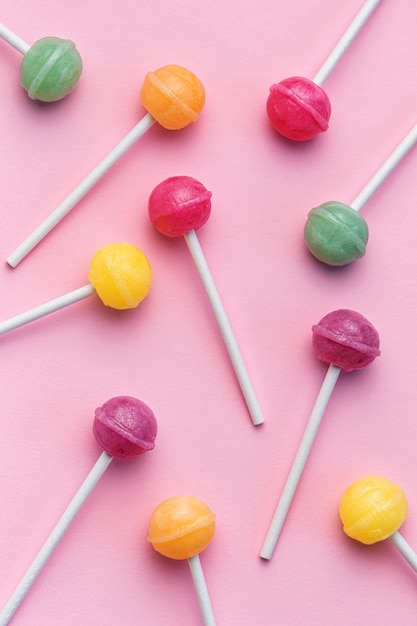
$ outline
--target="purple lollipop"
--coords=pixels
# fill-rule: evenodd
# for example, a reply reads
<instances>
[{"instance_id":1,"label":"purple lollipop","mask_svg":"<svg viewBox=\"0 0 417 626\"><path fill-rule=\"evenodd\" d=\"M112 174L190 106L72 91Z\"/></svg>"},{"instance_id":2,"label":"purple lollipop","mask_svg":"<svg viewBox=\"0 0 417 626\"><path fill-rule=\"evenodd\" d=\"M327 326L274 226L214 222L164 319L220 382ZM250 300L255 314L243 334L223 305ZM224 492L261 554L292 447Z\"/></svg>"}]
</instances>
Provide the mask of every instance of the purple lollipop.
<instances>
[{"instance_id":1,"label":"purple lollipop","mask_svg":"<svg viewBox=\"0 0 417 626\"><path fill-rule=\"evenodd\" d=\"M3 609L0 613L0 626L6 626L16 611L82 505L114 458L125 461L134 459L148 451L153 449L157 431L157 424L154 414L146 404L135 398L128 396L113 397L95 412L93 431L97 441L104 450L61 517Z\"/></svg>"},{"instance_id":2,"label":"purple lollipop","mask_svg":"<svg viewBox=\"0 0 417 626\"><path fill-rule=\"evenodd\" d=\"M329 365L327 373L309 419L302 439L295 457L260 553L261 557L268 560L272 558L277 543L319 427L339 375L341 371L349 372L362 369L371 363L380 353L378 332L366 318L357 312L346 309L340 309L332 312L325 316L312 328L313 334L313 348L318 359Z\"/></svg>"}]
</instances>

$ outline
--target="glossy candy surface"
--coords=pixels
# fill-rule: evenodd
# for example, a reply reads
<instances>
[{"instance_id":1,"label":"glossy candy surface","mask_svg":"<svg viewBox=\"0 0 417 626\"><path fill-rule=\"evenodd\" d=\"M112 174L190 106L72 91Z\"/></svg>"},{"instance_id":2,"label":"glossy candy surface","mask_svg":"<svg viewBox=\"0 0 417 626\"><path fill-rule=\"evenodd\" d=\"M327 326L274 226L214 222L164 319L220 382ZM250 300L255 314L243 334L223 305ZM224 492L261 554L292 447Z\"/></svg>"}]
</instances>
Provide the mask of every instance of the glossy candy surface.
<instances>
[{"instance_id":1,"label":"glossy candy surface","mask_svg":"<svg viewBox=\"0 0 417 626\"><path fill-rule=\"evenodd\" d=\"M52 37L47 37L39 40L33 44L23 58L20 69L20 79L21 85L27 92L31 99L46 102L53 102L62 99L74 89L82 72L82 61L73 41Z\"/></svg>"},{"instance_id":2,"label":"glossy candy surface","mask_svg":"<svg viewBox=\"0 0 417 626\"><path fill-rule=\"evenodd\" d=\"M339 510L344 532L350 537L365 544L372 544L390 537L394 532L398 530L407 517L408 507L403 489L384 477L377 476L363 477L350 485L341 498Z\"/></svg>"},{"instance_id":3,"label":"glossy candy surface","mask_svg":"<svg viewBox=\"0 0 417 626\"><path fill-rule=\"evenodd\" d=\"M348 372L361 369L371 363L380 353L380 344L378 332L366 318L357 312L347 309L339 309L328 314L321 319L318 324L312 327L313 335L313 348L318 359L328 364L333 364Z\"/></svg>"},{"instance_id":4,"label":"glossy candy surface","mask_svg":"<svg viewBox=\"0 0 417 626\"><path fill-rule=\"evenodd\" d=\"M91 261L88 279L105 305L116 309L128 309L137 307L149 292L152 281L152 271L148 259L140 249L130 243L113 243L100 248L94 255Z\"/></svg>"},{"instance_id":5,"label":"glossy candy surface","mask_svg":"<svg viewBox=\"0 0 417 626\"><path fill-rule=\"evenodd\" d=\"M110 455L120 460L131 460L154 448L157 431L157 424L154 414L146 404L135 398L128 396L119 396L109 400L102 406L96 409L93 427L94 436L101 447Z\"/></svg>"},{"instance_id":6,"label":"glossy candy surface","mask_svg":"<svg viewBox=\"0 0 417 626\"><path fill-rule=\"evenodd\" d=\"M369 234L367 224L360 214L348 205L335 201L329 201L314 208L309 212L307 221L304 230L304 238L307 247L314 257L326 264L333 266L344 266L365 255Z\"/></svg>"},{"instance_id":7,"label":"glossy candy surface","mask_svg":"<svg viewBox=\"0 0 417 626\"><path fill-rule=\"evenodd\" d=\"M318 85L306 78L295 76L283 80L271 86L266 106L268 118L273 128L283 136L296 141L303 141L311 139L320 133L327 130L331 113L331 104L326 92Z\"/></svg>"},{"instance_id":8,"label":"glossy candy surface","mask_svg":"<svg viewBox=\"0 0 417 626\"><path fill-rule=\"evenodd\" d=\"M167 65L153 72L147 72L140 94L142 104L145 108L156 120L160 125L169 130L175 130L180 129L197 120L205 102L205 89L198 77L186 68L176 65Z\"/></svg>"},{"instance_id":9,"label":"glossy candy surface","mask_svg":"<svg viewBox=\"0 0 417 626\"><path fill-rule=\"evenodd\" d=\"M160 503L152 513L149 523L148 538L157 552L171 559L182 560L190 558L203 551L211 541L215 530L215 515L203 501L191 496L175 496Z\"/></svg>"},{"instance_id":10,"label":"glossy candy surface","mask_svg":"<svg viewBox=\"0 0 417 626\"><path fill-rule=\"evenodd\" d=\"M169 237L179 237L193 229L197 229L206 223L210 215L211 209L211 193L197 180L188 176L175 176L162 181L152 192L148 202L148 210L150 219L156 230Z\"/></svg>"}]
</instances>

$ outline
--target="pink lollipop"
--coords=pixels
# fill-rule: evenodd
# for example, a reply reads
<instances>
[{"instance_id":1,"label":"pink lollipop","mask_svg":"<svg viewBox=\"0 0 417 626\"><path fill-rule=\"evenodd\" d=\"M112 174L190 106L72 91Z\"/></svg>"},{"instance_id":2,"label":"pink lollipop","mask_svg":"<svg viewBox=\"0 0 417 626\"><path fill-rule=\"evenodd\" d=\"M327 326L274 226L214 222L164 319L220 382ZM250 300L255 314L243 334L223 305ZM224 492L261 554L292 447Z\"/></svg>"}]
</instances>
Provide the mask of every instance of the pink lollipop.
<instances>
[{"instance_id":1,"label":"pink lollipop","mask_svg":"<svg viewBox=\"0 0 417 626\"><path fill-rule=\"evenodd\" d=\"M210 215L212 194L197 180L188 176L176 176L167 179L160 183L151 193L148 204L149 217L156 230L169 237L184 237L197 268L215 315L251 417L253 424L258 425L264 422L262 411L256 396L232 328L199 242L195 231L206 223Z\"/></svg>"},{"instance_id":2,"label":"pink lollipop","mask_svg":"<svg viewBox=\"0 0 417 626\"><path fill-rule=\"evenodd\" d=\"M95 411L93 430L96 440L104 450L61 517L3 609L0 613L0 626L6 626L11 619L77 513L109 465L113 458L123 461L132 460L153 449L157 431L157 423L154 415L150 408L143 402L130 396L119 396L109 400Z\"/></svg>"},{"instance_id":3,"label":"pink lollipop","mask_svg":"<svg viewBox=\"0 0 417 626\"><path fill-rule=\"evenodd\" d=\"M378 333L369 321L359 313L346 309L341 309L332 312L322 318L320 322L313 326L313 348L318 359L329 365L327 373L309 419L302 439L295 457L260 553L261 558L271 559L284 524L321 421L339 375L341 371L349 372L362 369L371 363L380 354Z\"/></svg>"},{"instance_id":4,"label":"pink lollipop","mask_svg":"<svg viewBox=\"0 0 417 626\"><path fill-rule=\"evenodd\" d=\"M381 0L367 0L314 78L311 80L298 76L287 78L278 83L271 85L266 107L269 120L274 129L282 135L295 141L303 141L311 139L320 133L327 130L331 112L331 103L326 93L321 87L348 47L364 25Z\"/></svg>"}]
</instances>

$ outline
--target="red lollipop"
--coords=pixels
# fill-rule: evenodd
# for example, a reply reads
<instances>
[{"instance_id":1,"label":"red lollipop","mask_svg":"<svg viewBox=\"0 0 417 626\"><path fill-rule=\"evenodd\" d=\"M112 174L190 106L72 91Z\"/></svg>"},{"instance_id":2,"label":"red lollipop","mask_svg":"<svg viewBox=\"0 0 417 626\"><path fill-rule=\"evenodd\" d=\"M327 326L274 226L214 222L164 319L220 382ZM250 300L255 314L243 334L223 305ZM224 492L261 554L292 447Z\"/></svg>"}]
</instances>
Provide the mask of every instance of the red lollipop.
<instances>
[{"instance_id":1,"label":"red lollipop","mask_svg":"<svg viewBox=\"0 0 417 626\"><path fill-rule=\"evenodd\" d=\"M176 176L167 179L160 183L151 193L148 204L149 217L156 230L168 237L177 237L184 236L207 294L215 315L251 417L253 424L258 425L265 421L232 328L199 242L195 231L206 223L210 215L212 194L197 180L188 176Z\"/></svg>"},{"instance_id":2,"label":"red lollipop","mask_svg":"<svg viewBox=\"0 0 417 626\"><path fill-rule=\"evenodd\" d=\"M202 183L190 176L176 176L167 179L158 185L150 195L148 206L150 219L156 230L169 237L180 237L191 231L199 228L206 223L210 215L212 193L206 189Z\"/></svg>"},{"instance_id":3,"label":"red lollipop","mask_svg":"<svg viewBox=\"0 0 417 626\"><path fill-rule=\"evenodd\" d=\"M287 78L278 83L271 86L266 108L269 120L274 129L282 135L295 141L303 141L311 139L320 133L327 130L331 112L331 103L326 93L321 87L348 47L364 25L381 0L367 0L313 79L313 80L298 76Z\"/></svg>"},{"instance_id":4,"label":"red lollipop","mask_svg":"<svg viewBox=\"0 0 417 626\"><path fill-rule=\"evenodd\" d=\"M349 372L362 369L368 365L380 354L378 333L371 323L363 316L357 312L346 309L342 309L331 312L321 319L318 324L313 326L313 348L318 359L329 365L327 373L309 419L302 439L295 457L260 553L261 558L271 559L284 524L321 421L339 375L341 371Z\"/></svg>"},{"instance_id":5,"label":"red lollipop","mask_svg":"<svg viewBox=\"0 0 417 626\"><path fill-rule=\"evenodd\" d=\"M297 76L285 79L271 86L266 107L268 118L273 128L283 136L296 141L303 141L311 139L320 133L328 129L331 112L331 103L325 91L318 84L306 78Z\"/></svg>"}]
</instances>

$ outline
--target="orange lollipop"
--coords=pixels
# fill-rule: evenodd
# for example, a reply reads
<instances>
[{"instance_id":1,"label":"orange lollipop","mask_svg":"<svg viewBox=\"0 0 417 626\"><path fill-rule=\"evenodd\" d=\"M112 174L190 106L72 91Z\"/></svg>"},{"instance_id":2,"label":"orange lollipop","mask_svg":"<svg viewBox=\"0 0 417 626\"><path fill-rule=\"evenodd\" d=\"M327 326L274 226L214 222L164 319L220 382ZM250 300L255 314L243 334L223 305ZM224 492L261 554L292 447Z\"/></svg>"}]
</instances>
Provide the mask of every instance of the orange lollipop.
<instances>
[{"instance_id":1,"label":"orange lollipop","mask_svg":"<svg viewBox=\"0 0 417 626\"><path fill-rule=\"evenodd\" d=\"M205 90L197 76L187 69L177 65L167 65L155 71L147 73L140 95L142 104L161 126L169 130L178 130L197 120L205 102Z\"/></svg>"},{"instance_id":2,"label":"orange lollipop","mask_svg":"<svg viewBox=\"0 0 417 626\"><path fill-rule=\"evenodd\" d=\"M189 70L178 65L166 65L153 72L147 72L140 94L141 102L147 112L134 127L57 207L26 238L6 259L8 264L12 267L16 267L70 211L117 161L156 122L168 130L178 130L198 120L201 111L205 103L205 89L199 78Z\"/></svg>"},{"instance_id":3,"label":"orange lollipop","mask_svg":"<svg viewBox=\"0 0 417 626\"><path fill-rule=\"evenodd\" d=\"M153 512L149 521L148 538L155 550L164 556L177 560L188 560L205 626L215 626L215 620L199 557L199 553L207 547L213 537L215 529L215 515L205 503L195 497L189 496L175 496L160 503Z\"/></svg>"}]
</instances>

